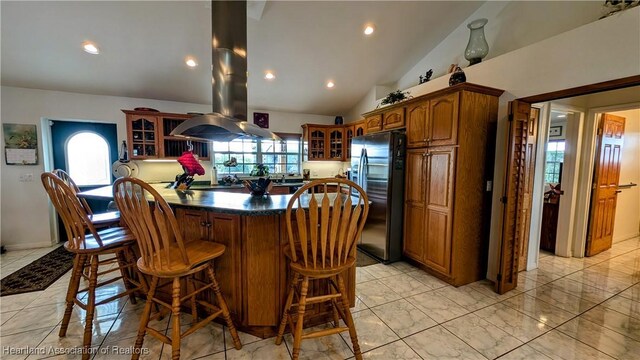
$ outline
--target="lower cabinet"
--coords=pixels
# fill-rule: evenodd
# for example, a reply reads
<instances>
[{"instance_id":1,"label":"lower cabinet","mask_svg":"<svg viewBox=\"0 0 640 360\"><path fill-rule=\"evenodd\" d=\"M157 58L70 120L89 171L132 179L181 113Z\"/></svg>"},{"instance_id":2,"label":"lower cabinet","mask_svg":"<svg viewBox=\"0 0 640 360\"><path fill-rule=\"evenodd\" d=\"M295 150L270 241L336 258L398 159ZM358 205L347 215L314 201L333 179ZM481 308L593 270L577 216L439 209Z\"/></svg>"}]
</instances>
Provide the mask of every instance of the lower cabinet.
<instances>
[{"instance_id":1,"label":"lower cabinet","mask_svg":"<svg viewBox=\"0 0 640 360\"><path fill-rule=\"evenodd\" d=\"M177 208L175 212L176 218L181 230L184 242L198 240L213 241L225 245L225 253L215 261L214 268L222 291L228 304L230 311L236 320L242 319L241 298L241 275L240 261L241 257L240 250L240 216L215 213L203 210L182 208Z\"/></svg>"},{"instance_id":2,"label":"lower cabinet","mask_svg":"<svg viewBox=\"0 0 640 360\"><path fill-rule=\"evenodd\" d=\"M411 149L407 151L407 166L405 204L404 255L427 266L431 269L448 277L452 273L450 268L452 251L451 237L453 189L453 183L455 167L455 147L442 147L423 149Z\"/></svg>"}]
</instances>

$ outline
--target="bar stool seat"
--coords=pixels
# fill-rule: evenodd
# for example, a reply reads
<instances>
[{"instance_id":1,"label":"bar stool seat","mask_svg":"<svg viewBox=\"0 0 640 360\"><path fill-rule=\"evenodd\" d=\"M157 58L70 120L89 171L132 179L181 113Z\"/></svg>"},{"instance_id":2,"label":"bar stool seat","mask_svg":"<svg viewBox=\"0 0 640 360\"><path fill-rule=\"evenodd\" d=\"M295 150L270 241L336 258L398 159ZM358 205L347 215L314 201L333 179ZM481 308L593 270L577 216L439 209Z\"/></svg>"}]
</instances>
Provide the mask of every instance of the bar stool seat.
<instances>
[{"instance_id":1,"label":"bar stool seat","mask_svg":"<svg viewBox=\"0 0 640 360\"><path fill-rule=\"evenodd\" d=\"M99 236L102 245L98 242L93 234L87 234L84 241L76 248L75 244L72 245L69 241L65 242L64 247L69 251L75 253L88 253L106 250L110 248L126 245L130 246L135 244L135 237L129 230L123 227L112 227L97 231L97 235Z\"/></svg>"},{"instance_id":2,"label":"bar stool seat","mask_svg":"<svg viewBox=\"0 0 640 360\"><path fill-rule=\"evenodd\" d=\"M341 273L356 264L356 258L347 258L344 263L330 268L320 269L310 269L302 262L303 256L302 252L298 247L297 250L295 259L298 261L294 261L290 245L285 245L284 254L290 262L289 265L292 270L304 276L309 276L317 279L335 276ZM331 260L327 257L326 262L327 263Z\"/></svg>"},{"instance_id":3,"label":"bar stool seat","mask_svg":"<svg viewBox=\"0 0 640 360\"><path fill-rule=\"evenodd\" d=\"M93 214L89 215L89 220L93 223L95 227L100 228L113 225L119 223L120 219L120 211L110 211L108 212Z\"/></svg>"},{"instance_id":4,"label":"bar stool seat","mask_svg":"<svg viewBox=\"0 0 640 360\"><path fill-rule=\"evenodd\" d=\"M161 277L172 277L189 275L202 270L202 266L208 266L208 262L220 256L224 253L225 249L224 245L207 241L192 241L184 244L184 248L188 258L193 263L190 265L185 265L182 261L181 255L179 251L170 252L168 261L165 267L161 270L155 270L146 265L142 258L138 259L137 265L141 272L150 275Z\"/></svg>"}]
</instances>

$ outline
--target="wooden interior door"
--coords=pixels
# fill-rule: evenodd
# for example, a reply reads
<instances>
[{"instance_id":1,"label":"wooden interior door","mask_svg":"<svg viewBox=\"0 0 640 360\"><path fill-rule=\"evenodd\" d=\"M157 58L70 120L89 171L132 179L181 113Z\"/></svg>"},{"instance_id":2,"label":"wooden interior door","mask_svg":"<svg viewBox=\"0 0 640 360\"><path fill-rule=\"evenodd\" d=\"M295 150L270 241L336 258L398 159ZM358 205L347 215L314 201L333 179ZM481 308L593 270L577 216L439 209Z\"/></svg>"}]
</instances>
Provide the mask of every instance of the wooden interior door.
<instances>
[{"instance_id":1,"label":"wooden interior door","mask_svg":"<svg viewBox=\"0 0 640 360\"><path fill-rule=\"evenodd\" d=\"M524 218L523 213L526 180L528 176L527 159L531 105L526 102L515 100L509 103L509 116L507 158L505 172L504 191L502 200L503 204L503 215L502 238L500 249L499 267L495 289L501 294L513 289L517 286L519 264L520 248L523 238L523 233L529 231L523 227Z\"/></svg>"},{"instance_id":2,"label":"wooden interior door","mask_svg":"<svg viewBox=\"0 0 640 360\"><path fill-rule=\"evenodd\" d=\"M529 124L527 128L528 134L526 156L526 167L528 172L525 178L523 206L522 209L522 215L524 218L522 222L522 227L523 240L520 246L519 263L518 270L522 271L526 270L531 220L531 212L533 187L535 172L537 133L539 119L540 109L531 107L529 119Z\"/></svg>"},{"instance_id":3,"label":"wooden interior door","mask_svg":"<svg viewBox=\"0 0 640 360\"><path fill-rule=\"evenodd\" d=\"M625 118L603 113L599 124L596 153L597 155L595 164L589 225L586 246L586 256L592 256L606 250L611 247L615 217L622 150L624 134Z\"/></svg>"},{"instance_id":4,"label":"wooden interior door","mask_svg":"<svg viewBox=\"0 0 640 360\"><path fill-rule=\"evenodd\" d=\"M428 149L427 159L426 208L426 239L424 261L433 269L447 275L451 274L452 238L452 217L456 147L439 147Z\"/></svg>"}]
</instances>

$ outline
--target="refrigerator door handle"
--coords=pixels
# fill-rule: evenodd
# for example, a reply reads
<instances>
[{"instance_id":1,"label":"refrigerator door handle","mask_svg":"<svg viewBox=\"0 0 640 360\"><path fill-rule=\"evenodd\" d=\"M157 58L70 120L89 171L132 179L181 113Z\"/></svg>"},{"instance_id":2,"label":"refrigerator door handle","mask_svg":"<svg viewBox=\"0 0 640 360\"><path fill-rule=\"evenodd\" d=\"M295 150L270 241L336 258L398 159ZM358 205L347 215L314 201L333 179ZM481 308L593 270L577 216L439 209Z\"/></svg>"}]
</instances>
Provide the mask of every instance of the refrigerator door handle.
<instances>
[{"instance_id":1,"label":"refrigerator door handle","mask_svg":"<svg viewBox=\"0 0 640 360\"><path fill-rule=\"evenodd\" d=\"M365 153L365 149L363 148L362 147L359 160L358 167L358 176L356 184L357 183L361 188L363 185L363 180L362 182L363 174L363 165Z\"/></svg>"},{"instance_id":2,"label":"refrigerator door handle","mask_svg":"<svg viewBox=\"0 0 640 360\"><path fill-rule=\"evenodd\" d=\"M361 172L361 182L362 182L361 186L365 192L367 191L368 171L368 166L369 164L367 152L366 148L364 148L363 151L362 162L362 166L360 170Z\"/></svg>"}]
</instances>

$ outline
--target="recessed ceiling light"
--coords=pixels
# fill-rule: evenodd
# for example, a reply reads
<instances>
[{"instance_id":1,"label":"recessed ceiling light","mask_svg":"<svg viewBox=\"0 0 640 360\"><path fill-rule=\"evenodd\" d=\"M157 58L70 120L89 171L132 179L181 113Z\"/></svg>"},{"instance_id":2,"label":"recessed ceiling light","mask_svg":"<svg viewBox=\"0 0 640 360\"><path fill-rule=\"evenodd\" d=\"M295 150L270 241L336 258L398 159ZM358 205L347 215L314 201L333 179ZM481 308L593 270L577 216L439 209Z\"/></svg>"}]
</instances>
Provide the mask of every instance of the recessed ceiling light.
<instances>
[{"instance_id":1,"label":"recessed ceiling light","mask_svg":"<svg viewBox=\"0 0 640 360\"><path fill-rule=\"evenodd\" d=\"M330 81L328 81L326 85L327 88L333 88L335 86L334 82Z\"/></svg>"},{"instance_id":2,"label":"recessed ceiling light","mask_svg":"<svg viewBox=\"0 0 640 360\"><path fill-rule=\"evenodd\" d=\"M83 46L83 50L88 53L94 55L99 54L99 50L95 44L87 41L82 44Z\"/></svg>"},{"instance_id":3,"label":"recessed ceiling light","mask_svg":"<svg viewBox=\"0 0 640 360\"><path fill-rule=\"evenodd\" d=\"M560 118L565 118L568 116L565 114L561 114L556 117Z\"/></svg>"},{"instance_id":4,"label":"recessed ceiling light","mask_svg":"<svg viewBox=\"0 0 640 360\"><path fill-rule=\"evenodd\" d=\"M265 74L265 79L270 80L276 79L275 78L275 76L272 72L268 71Z\"/></svg>"},{"instance_id":5,"label":"recessed ceiling light","mask_svg":"<svg viewBox=\"0 0 640 360\"><path fill-rule=\"evenodd\" d=\"M185 61L186 65L192 68L197 66L198 65L194 58L190 57L187 57Z\"/></svg>"},{"instance_id":6,"label":"recessed ceiling light","mask_svg":"<svg viewBox=\"0 0 640 360\"><path fill-rule=\"evenodd\" d=\"M374 31L375 29L373 25L367 25L364 30L364 34L367 35L371 35Z\"/></svg>"}]
</instances>

